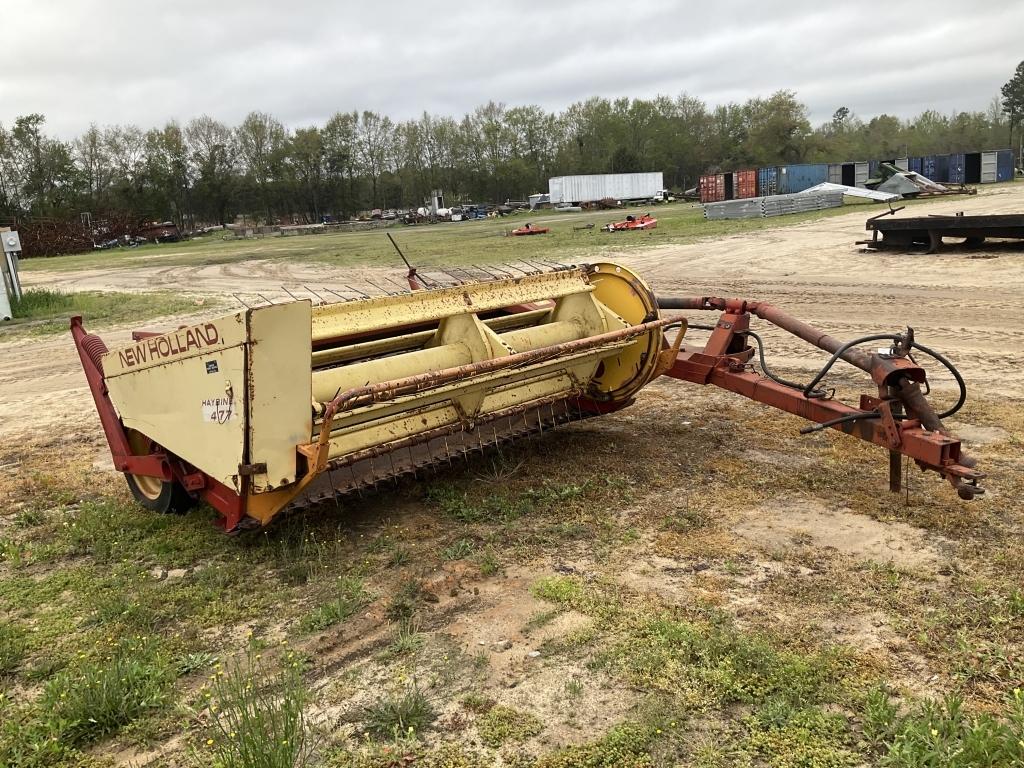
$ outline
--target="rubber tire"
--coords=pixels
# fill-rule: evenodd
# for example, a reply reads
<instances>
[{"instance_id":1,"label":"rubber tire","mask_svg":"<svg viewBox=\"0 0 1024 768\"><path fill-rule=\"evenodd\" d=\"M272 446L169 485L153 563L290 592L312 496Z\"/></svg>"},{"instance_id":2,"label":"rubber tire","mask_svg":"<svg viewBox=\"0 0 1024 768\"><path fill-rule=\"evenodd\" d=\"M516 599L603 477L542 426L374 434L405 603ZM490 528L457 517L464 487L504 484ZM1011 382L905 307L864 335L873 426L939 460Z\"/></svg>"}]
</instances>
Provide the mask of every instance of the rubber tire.
<instances>
[{"instance_id":1,"label":"rubber tire","mask_svg":"<svg viewBox=\"0 0 1024 768\"><path fill-rule=\"evenodd\" d=\"M128 486L137 502L147 509L162 514L185 514L196 504L196 500L176 481L163 482L160 494L154 499L141 492L134 478L130 473L125 475Z\"/></svg>"}]
</instances>

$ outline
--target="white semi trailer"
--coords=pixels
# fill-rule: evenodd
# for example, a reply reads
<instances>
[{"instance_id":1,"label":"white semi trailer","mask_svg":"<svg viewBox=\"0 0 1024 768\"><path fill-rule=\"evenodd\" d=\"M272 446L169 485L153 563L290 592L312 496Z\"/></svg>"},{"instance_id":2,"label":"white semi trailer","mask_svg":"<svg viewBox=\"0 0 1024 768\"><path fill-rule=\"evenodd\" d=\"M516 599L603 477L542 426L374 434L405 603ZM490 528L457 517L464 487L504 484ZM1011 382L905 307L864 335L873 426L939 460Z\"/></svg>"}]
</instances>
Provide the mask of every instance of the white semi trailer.
<instances>
[{"instance_id":1,"label":"white semi trailer","mask_svg":"<svg viewBox=\"0 0 1024 768\"><path fill-rule=\"evenodd\" d=\"M549 198L552 205L577 205L609 198L622 202L654 200L664 200L665 196L663 172L646 172L642 173L629 173L582 175L555 177L549 179Z\"/></svg>"}]
</instances>

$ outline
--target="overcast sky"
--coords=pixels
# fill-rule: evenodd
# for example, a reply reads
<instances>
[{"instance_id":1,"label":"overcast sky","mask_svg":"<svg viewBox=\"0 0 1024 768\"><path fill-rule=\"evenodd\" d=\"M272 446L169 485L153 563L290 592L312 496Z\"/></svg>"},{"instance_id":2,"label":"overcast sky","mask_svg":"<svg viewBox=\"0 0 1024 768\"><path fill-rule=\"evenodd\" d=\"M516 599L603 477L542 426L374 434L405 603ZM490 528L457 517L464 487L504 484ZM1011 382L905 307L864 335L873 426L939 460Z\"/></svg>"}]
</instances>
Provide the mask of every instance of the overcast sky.
<instances>
[{"instance_id":1,"label":"overcast sky","mask_svg":"<svg viewBox=\"0 0 1024 768\"><path fill-rule=\"evenodd\" d=\"M68 139L93 123L135 123L144 128L205 113L234 124L252 110L269 111L292 127L322 122L336 111L374 109L400 119L428 112L459 115L490 99L512 105L534 103L555 111L594 94L609 97L688 93L715 105L788 88L808 105L815 125L844 104L864 118L883 112L909 117L923 110L985 109L1024 56L1024 3L1019 0L898 0L889 3L786 0L688 2L579 0L536 2L340 2L328 0L2 0L0 63L0 121L8 126L17 114L45 113L50 131Z\"/></svg>"}]
</instances>

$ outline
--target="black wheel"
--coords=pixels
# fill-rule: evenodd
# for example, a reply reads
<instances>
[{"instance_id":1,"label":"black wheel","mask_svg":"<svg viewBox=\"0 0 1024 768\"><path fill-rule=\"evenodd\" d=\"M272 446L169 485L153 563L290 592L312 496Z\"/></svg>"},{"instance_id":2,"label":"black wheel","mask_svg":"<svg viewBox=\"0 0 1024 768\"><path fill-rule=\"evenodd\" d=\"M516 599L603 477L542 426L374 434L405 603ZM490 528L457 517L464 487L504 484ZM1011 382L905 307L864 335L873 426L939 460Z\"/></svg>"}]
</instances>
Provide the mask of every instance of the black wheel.
<instances>
[{"instance_id":1,"label":"black wheel","mask_svg":"<svg viewBox=\"0 0 1024 768\"><path fill-rule=\"evenodd\" d=\"M195 505L195 501L177 481L164 481L157 478L133 475L126 472L125 476L128 486L136 500L147 509L162 514L185 514Z\"/></svg>"},{"instance_id":2,"label":"black wheel","mask_svg":"<svg viewBox=\"0 0 1024 768\"><path fill-rule=\"evenodd\" d=\"M184 514L195 505L195 501L187 491L176 481L166 481L155 477L125 473L126 482L135 500L147 509L163 514ZM153 445L151 440L141 433L134 430L128 430L128 441L134 455L148 455L152 450Z\"/></svg>"}]
</instances>

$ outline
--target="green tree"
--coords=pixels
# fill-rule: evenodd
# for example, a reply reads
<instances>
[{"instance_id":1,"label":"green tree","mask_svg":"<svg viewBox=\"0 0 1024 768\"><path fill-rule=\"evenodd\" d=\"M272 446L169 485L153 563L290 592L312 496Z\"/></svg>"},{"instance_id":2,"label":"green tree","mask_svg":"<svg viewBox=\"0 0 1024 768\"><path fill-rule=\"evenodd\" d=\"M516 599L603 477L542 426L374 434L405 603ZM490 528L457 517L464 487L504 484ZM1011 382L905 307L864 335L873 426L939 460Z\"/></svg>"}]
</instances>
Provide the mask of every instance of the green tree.
<instances>
[{"instance_id":1,"label":"green tree","mask_svg":"<svg viewBox=\"0 0 1024 768\"><path fill-rule=\"evenodd\" d=\"M185 130L195 182L195 203L205 222L227 223L227 211L236 193L237 160L238 150L234 134L228 126L206 115L202 115L189 122Z\"/></svg>"},{"instance_id":2,"label":"green tree","mask_svg":"<svg viewBox=\"0 0 1024 768\"><path fill-rule=\"evenodd\" d=\"M1017 65L1014 75L1008 82L1002 86L1001 91L1003 98L1003 110L1008 115L1010 124L1010 132L1009 141L1012 147L1014 127L1018 125L1024 113L1024 60Z\"/></svg>"},{"instance_id":3,"label":"green tree","mask_svg":"<svg viewBox=\"0 0 1024 768\"><path fill-rule=\"evenodd\" d=\"M241 156L247 170L257 189L262 209L266 213L267 222L273 221L273 210L274 188L281 175L281 167L286 152L287 132L283 125L271 115L260 112L251 112L236 129L236 136Z\"/></svg>"}]
</instances>

